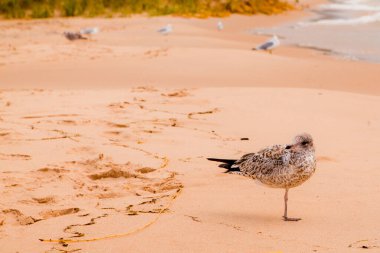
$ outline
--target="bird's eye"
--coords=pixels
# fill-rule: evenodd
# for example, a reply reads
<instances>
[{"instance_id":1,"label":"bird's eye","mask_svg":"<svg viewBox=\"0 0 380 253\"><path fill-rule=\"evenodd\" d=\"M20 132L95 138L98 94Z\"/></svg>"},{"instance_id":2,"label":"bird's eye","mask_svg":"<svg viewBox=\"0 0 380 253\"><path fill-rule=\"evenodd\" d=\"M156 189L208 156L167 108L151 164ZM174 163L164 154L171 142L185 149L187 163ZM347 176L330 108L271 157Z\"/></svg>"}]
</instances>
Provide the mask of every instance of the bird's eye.
<instances>
[{"instance_id":1,"label":"bird's eye","mask_svg":"<svg viewBox=\"0 0 380 253\"><path fill-rule=\"evenodd\" d=\"M304 141L300 143L304 146L308 144L308 142L306 141Z\"/></svg>"}]
</instances>

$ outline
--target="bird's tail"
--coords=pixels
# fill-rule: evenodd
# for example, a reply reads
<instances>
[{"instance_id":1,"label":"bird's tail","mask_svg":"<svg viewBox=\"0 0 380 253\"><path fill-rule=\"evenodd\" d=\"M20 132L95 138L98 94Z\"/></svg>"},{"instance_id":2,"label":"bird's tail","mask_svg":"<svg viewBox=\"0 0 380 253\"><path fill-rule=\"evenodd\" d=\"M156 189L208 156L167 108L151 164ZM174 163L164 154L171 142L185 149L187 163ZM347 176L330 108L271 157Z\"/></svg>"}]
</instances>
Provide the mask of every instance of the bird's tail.
<instances>
[{"instance_id":1,"label":"bird's tail","mask_svg":"<svg viewBox=\"0 0 380 253\"><path fill-rule=\"evenodd\" d=\"M227 159L211 158L206 158L211 161L220 162L221 164L220 163L219 167L227 169L226 173L233 171L240 171L239 168L235 168L230 167L238 160L231 159Z\"/></svg>"}]
</instances>

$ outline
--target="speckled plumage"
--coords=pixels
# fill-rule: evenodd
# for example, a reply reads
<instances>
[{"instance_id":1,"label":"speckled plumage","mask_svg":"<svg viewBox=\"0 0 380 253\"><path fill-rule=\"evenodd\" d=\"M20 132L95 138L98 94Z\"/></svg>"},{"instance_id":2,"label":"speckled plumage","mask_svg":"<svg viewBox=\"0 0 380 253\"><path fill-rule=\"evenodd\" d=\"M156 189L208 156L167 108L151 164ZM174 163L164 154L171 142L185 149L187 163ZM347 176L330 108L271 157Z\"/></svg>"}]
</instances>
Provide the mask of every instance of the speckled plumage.
<instances>
[{"instance_id":1,"label":"speckled plumage","mask_svg":"<svg viewBox=\"0 0 380 253\"><path fill-rule=\"evenodd\" d=\"M230 160L209 158L209 160L221 162L223 163L221 167L227 168L227 172L237 173L254 179L268 186L276 188L282 188L286 189L285 198L285 211L284 216L285 220L299 220L297 219L292 219L287 217L287 195L289 189L300 185L306 181L312 176L316 169L315 151L311 135L304 133L295 137L293 143L289 145L275 145L261 150L255 153L250 153L243 156L237 160Z\"/></svg>"},{"instance_id":2,"label":"speckled plumage","mask_svg":"<svg viewBox=\"0 0 380 253\"><path fill-rule=\"evenodd\" d=\"M86 40L87 38L82 36L82 34L78 32L64 32L63 34L67 39L71 41L76 40L82 39Z\"/></svg>"}]
</instances>

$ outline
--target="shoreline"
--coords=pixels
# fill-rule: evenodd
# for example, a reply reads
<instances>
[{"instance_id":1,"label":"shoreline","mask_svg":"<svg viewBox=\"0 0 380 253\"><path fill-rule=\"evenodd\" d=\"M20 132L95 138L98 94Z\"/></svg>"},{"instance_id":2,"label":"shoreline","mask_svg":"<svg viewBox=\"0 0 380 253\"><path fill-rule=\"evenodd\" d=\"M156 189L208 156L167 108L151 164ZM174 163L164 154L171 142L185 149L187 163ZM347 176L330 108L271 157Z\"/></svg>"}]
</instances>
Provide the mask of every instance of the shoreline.
<instances>
[{"instance_id":1,"label":"shoreline","mask_svg":"<svg viewBox=\"0 0 380 253\"><path fill-rule=\"evenodd\" d=\"M277 36L284 38L283 42L288 45L297 47L315 49L315 50L324 51L334 57L340 58L344 60L364 62L375 64L380 64L380 52L377 46L380 42L376 36L372 37L373 32L378 30L378 23L376 17L379 16L378 7L372 2L366 5L365 1L355 1L334 5L332 2L326 3L323 9L314 8L314 17L308 18L294 23L284 24L278 26L256 30L255 33L264 34L277 34ZM364 7L373 10L368 12L359 11L359 9Z\"/></svg>"},{"instance_id":2,"label":"shoreline","mask_svg":"<svg viewBox=\"0 0 380 253\"><path fill-rule=\"evenodd\" d=\"M150 18L142 17L107 19L86 19L80 18L33 21L8 21L0 24L0 35L5 38L0 50L0 89L24 89L33 88L56 89L102 89L144 86L173 87L237 87L241 86L264 87L303 87L319 89L338 90L375 95L380 95L380 89L376 84L380 82L380 78L377 72L378 64L342 60L319 51L289 46L281 46L271 55L264 52L255 52L250 49L266 40L266 36L252 35L246 32L254 28L271 26L293 21L311 14L306 10L291 12L276 16L242 16L236 15L223 19L225 26L224 31L217 31L216 26L218 18L200 19L192 19L169 17L156 17ZM73 31L97 25L102 31L86 41L68 41L61 35L64 30ZM155 31L168 23L174 24L174 32L167 36L162 36ZM326 1L313 1L309 4L318 4Z\"/></svg>"}]
</instances>

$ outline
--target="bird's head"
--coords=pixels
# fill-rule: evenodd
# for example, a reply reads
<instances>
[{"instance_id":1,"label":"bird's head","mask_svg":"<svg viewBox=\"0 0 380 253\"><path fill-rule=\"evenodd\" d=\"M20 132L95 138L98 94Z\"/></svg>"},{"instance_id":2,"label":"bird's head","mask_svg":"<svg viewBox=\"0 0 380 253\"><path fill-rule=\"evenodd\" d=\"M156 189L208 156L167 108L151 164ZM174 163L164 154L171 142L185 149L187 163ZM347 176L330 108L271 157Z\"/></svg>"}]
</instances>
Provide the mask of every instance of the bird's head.
<instances>
[{"instance_id":1,"label":"bird's head","mask_svg":"<svg viewBox=\"0 0 380 253\"><path fill-rule=\"evenodd\" d=\"M314 147L313 140L311 135L306 133L302 133L304 134L297 135L294 139L292 144L286 146L286 149L290 149L296 152L311 151L311 152L314 151Z\"/></svg>"}]
</instances>

